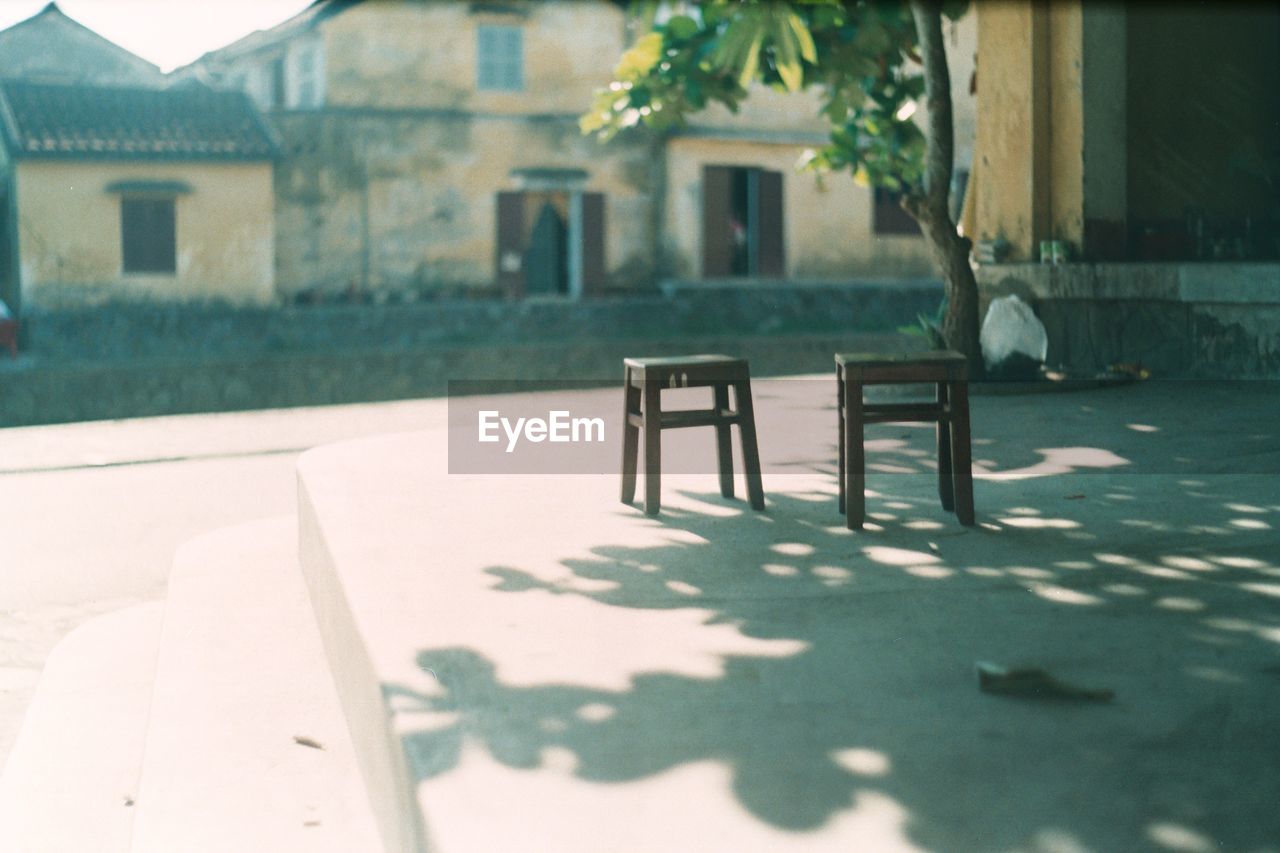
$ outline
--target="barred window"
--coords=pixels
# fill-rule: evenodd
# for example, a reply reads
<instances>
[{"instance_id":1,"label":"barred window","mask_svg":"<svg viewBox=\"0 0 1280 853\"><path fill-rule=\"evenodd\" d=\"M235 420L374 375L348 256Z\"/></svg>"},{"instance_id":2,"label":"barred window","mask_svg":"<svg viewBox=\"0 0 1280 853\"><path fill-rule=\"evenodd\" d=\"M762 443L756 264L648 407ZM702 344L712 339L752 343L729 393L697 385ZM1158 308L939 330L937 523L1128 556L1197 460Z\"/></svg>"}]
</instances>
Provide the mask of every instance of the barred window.
<instances>
[{"instance_id":1,"label":"barred window","mask_svg":"<svg viewBox=\"0 0 1280 853\"><path fill-rule=\"evenodd\" d=\"M524 90L523 67L523 30L516 26L480 25L477 29L477 88L481 90L517 92Z\"/></svg>"}]
</instances>

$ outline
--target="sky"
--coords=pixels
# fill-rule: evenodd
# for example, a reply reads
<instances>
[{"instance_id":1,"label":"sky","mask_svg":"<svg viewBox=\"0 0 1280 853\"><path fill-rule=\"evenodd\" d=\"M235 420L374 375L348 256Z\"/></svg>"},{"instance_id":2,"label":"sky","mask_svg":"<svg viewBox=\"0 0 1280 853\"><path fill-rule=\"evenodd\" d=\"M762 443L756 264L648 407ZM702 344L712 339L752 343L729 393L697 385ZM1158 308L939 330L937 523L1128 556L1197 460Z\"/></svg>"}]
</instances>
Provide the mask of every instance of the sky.
<instances>
[{"instance_id":1,"label":"sky","mask_svg":"<svg viewBox=\"0 0 1280 853\"><path fill-rule=\"evenodd\" d=\"M221 47L253 31L273 26L309 6L312 0L58 0L58 6L66 15L110 40L168 71L195 59L207 51ZM49 0L0 0L0 30L38 13Z\"/></svg>"}]
</instances>

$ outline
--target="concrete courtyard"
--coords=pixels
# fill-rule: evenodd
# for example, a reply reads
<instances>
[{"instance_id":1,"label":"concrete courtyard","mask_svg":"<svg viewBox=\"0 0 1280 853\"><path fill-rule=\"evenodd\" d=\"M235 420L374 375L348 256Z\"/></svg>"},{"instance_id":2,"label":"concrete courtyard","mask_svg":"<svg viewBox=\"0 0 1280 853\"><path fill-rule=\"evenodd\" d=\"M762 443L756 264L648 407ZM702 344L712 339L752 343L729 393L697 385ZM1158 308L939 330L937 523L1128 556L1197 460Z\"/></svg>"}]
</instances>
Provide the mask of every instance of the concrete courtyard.
<instances>
[{"instance_id":1,"label":"concrete courtyard","mask_svg":"<svg viewBox=\"0 0 1280 853\"><path fill-rule=\"evenodd\" d=\"M429 849L613 849L1266 850L1280 840L1280 744L1273 731L1280 686L1280 501L1273 389L1264 385L1157 382L1071 393L976 397L973 414L979 526L965 530L937 507L931 428L886 425L869 431L869 526L857 535L844 529L835 507L833 385L827 377L755 383L769 511L760 515L717 493L709 429L664 435L664 466L683 472L668 479L658 520L618 503L612 448L596 459L605 476L538 474L467 474L456 451L473 426L453 416L447 467L440 430L342 444L303 457L303 560L324 621L352 626L361 639L358 656L337 627L329 649L357 740L399 744L412 793L406 825L419 815ZM976 663L1040 668L1073 685L1115 691L1107 705L979 692ZM491 400L506 411L613 410L618 394L600 391ZM388 809L405 783L392 774L370 788ZM381 692L391 718L384 729L364 712Z\"/></svg>"},{"instance_id":2,"label":"concrete courtyard","mask_svg":"<svg viewBox=\"0 0 1280 853\"><path fill-rule=\"evenodd\" d=\"M409 811L420 814L428 842L442 849L1280 850L1280 740L1274 734L1280 687L1280 435L1275 427L1275 387L1265 383L1146 382L1117 388L972 398L978 527L963 529L937 506L931 428L889 425L868 429L868 528L849 533L835 509L833 383L825 378L758 382L755 389L769 509L761 515L719 496L714 477L691 460L710 460L712 440L700 430L673 434L662 516L654 520L618 503L613 462L596 476L451 473L448 446L462 440L442 401L297 412L253 413L9 432L4 478L14 547L5 580L37 589L56 552L65 594L30 598L88 612L109 599L159 593L163 575L129 573L146 548L147 517L172 520L173 500L136 503L133 528L91 527L111 574L134 578L126 596L91 567L91 540L59 536L58 511L94 515L75 490L89 479L201 464L207 504L181 524L224 524L291 503L294 450L359 434L416 430L322 448L300 463L308 516L323 536L410 776ZM1115 691L1109 704L981 693L974 669L978 662L1043 669L1071 684ZM172 462L88 471L67 454L77 447L99 461L170 457ZM616 391L574 392L573 406L616 408ZM76 560L89 594L75 601ZM5 632L22 633L10 612Z\"/></svg>"}]
</instances>

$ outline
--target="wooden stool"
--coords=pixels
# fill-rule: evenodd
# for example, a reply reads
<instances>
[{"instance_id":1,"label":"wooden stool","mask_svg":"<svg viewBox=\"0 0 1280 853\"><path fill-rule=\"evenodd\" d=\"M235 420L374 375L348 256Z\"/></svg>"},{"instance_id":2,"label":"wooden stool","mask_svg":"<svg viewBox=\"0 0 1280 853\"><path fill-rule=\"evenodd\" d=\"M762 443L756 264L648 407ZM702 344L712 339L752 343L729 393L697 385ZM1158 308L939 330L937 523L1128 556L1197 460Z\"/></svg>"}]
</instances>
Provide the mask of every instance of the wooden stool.
<instances>
[{"instance_id":1,"label":"wooden stool","mask_svg":"<svg viewBox=\"0 0 1280 853\"><path fill-rule=\"evenodd\" d=\"M681 357L625 359L625 403L621 501L630 505L635 497L640 432L644 434L645 458L645 513L656 515L660 507L660 430L685 427L712 426L716 429L719 478L721 493L724 497L733 497L734 487L730 426L738 425L751 506L757 511L765 508L747 360L719 355L697 355ZM713 394L713 409L662 412L660 395L662 388L711 387ZM735 411L729 404L729 388L734 392Z\"/></svg>"},{"instance_id":2,"label":"wooden stool","mask_svg":"<svg viewBox=\"0 0 1280 853\"><path fill-rule=\"evenodd\" d=\"M933 351L894 356L852 353L836 354L839 422L839 503L849 529L861 529L865 513L865 456L862 427L867 423L937 422L939 494L943 509L955 512L961 524L968 526L975 524L972 486L967 359L954 351ZM869 384L935 383L937 403L867 404L863 399L863 387Z\"/></svg>"}]
</instances>

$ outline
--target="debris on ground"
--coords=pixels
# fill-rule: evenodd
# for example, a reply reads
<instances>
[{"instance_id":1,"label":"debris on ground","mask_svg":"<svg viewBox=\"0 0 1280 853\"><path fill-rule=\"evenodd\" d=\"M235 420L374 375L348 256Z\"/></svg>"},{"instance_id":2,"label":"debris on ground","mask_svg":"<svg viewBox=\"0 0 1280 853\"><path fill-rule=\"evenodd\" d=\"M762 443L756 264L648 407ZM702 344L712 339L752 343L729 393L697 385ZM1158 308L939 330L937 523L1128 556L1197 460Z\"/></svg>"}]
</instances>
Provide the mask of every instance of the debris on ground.
<instances>
[{"instance_id":1,"label":"debris on ground","mask_svg":"<svg viewBox=\"0 0 1280 853\"><path fill-rule=\"evenodd\" d=\"M1145 380L1151 378L1151 371L1140 363L1125 363L1121 362L1108 365L1102 376L1107 377L1121 377L1136 380Z\"/></svg>"},{"instance_id":2,"label":"debris on ground","mask_svg":"<svg viewBox=\"0 0 1280 853\"><path fill-rule=\"evenodd\" d=\"M315 740L304 736L294 736L293 741L299 745L310 748L320 750L324 750L325 748L322 744Z\"/></svg>"},{"instance_id":3,"label":"debris on ground","mask_svg":"<svg viewBox=\"0 0 1280 853\"><path fill-rule=\"evenodd\" d=\"M1024 698L1043 699L1058 699L1109 702L1114 698L1114 691L1107 689L1081 687L1059 680L1044 670L1035 668L1018 668L1012 669L986 662L978 662L976 666L980 690L987 693Z\"/></svg>"}]
</instances>

